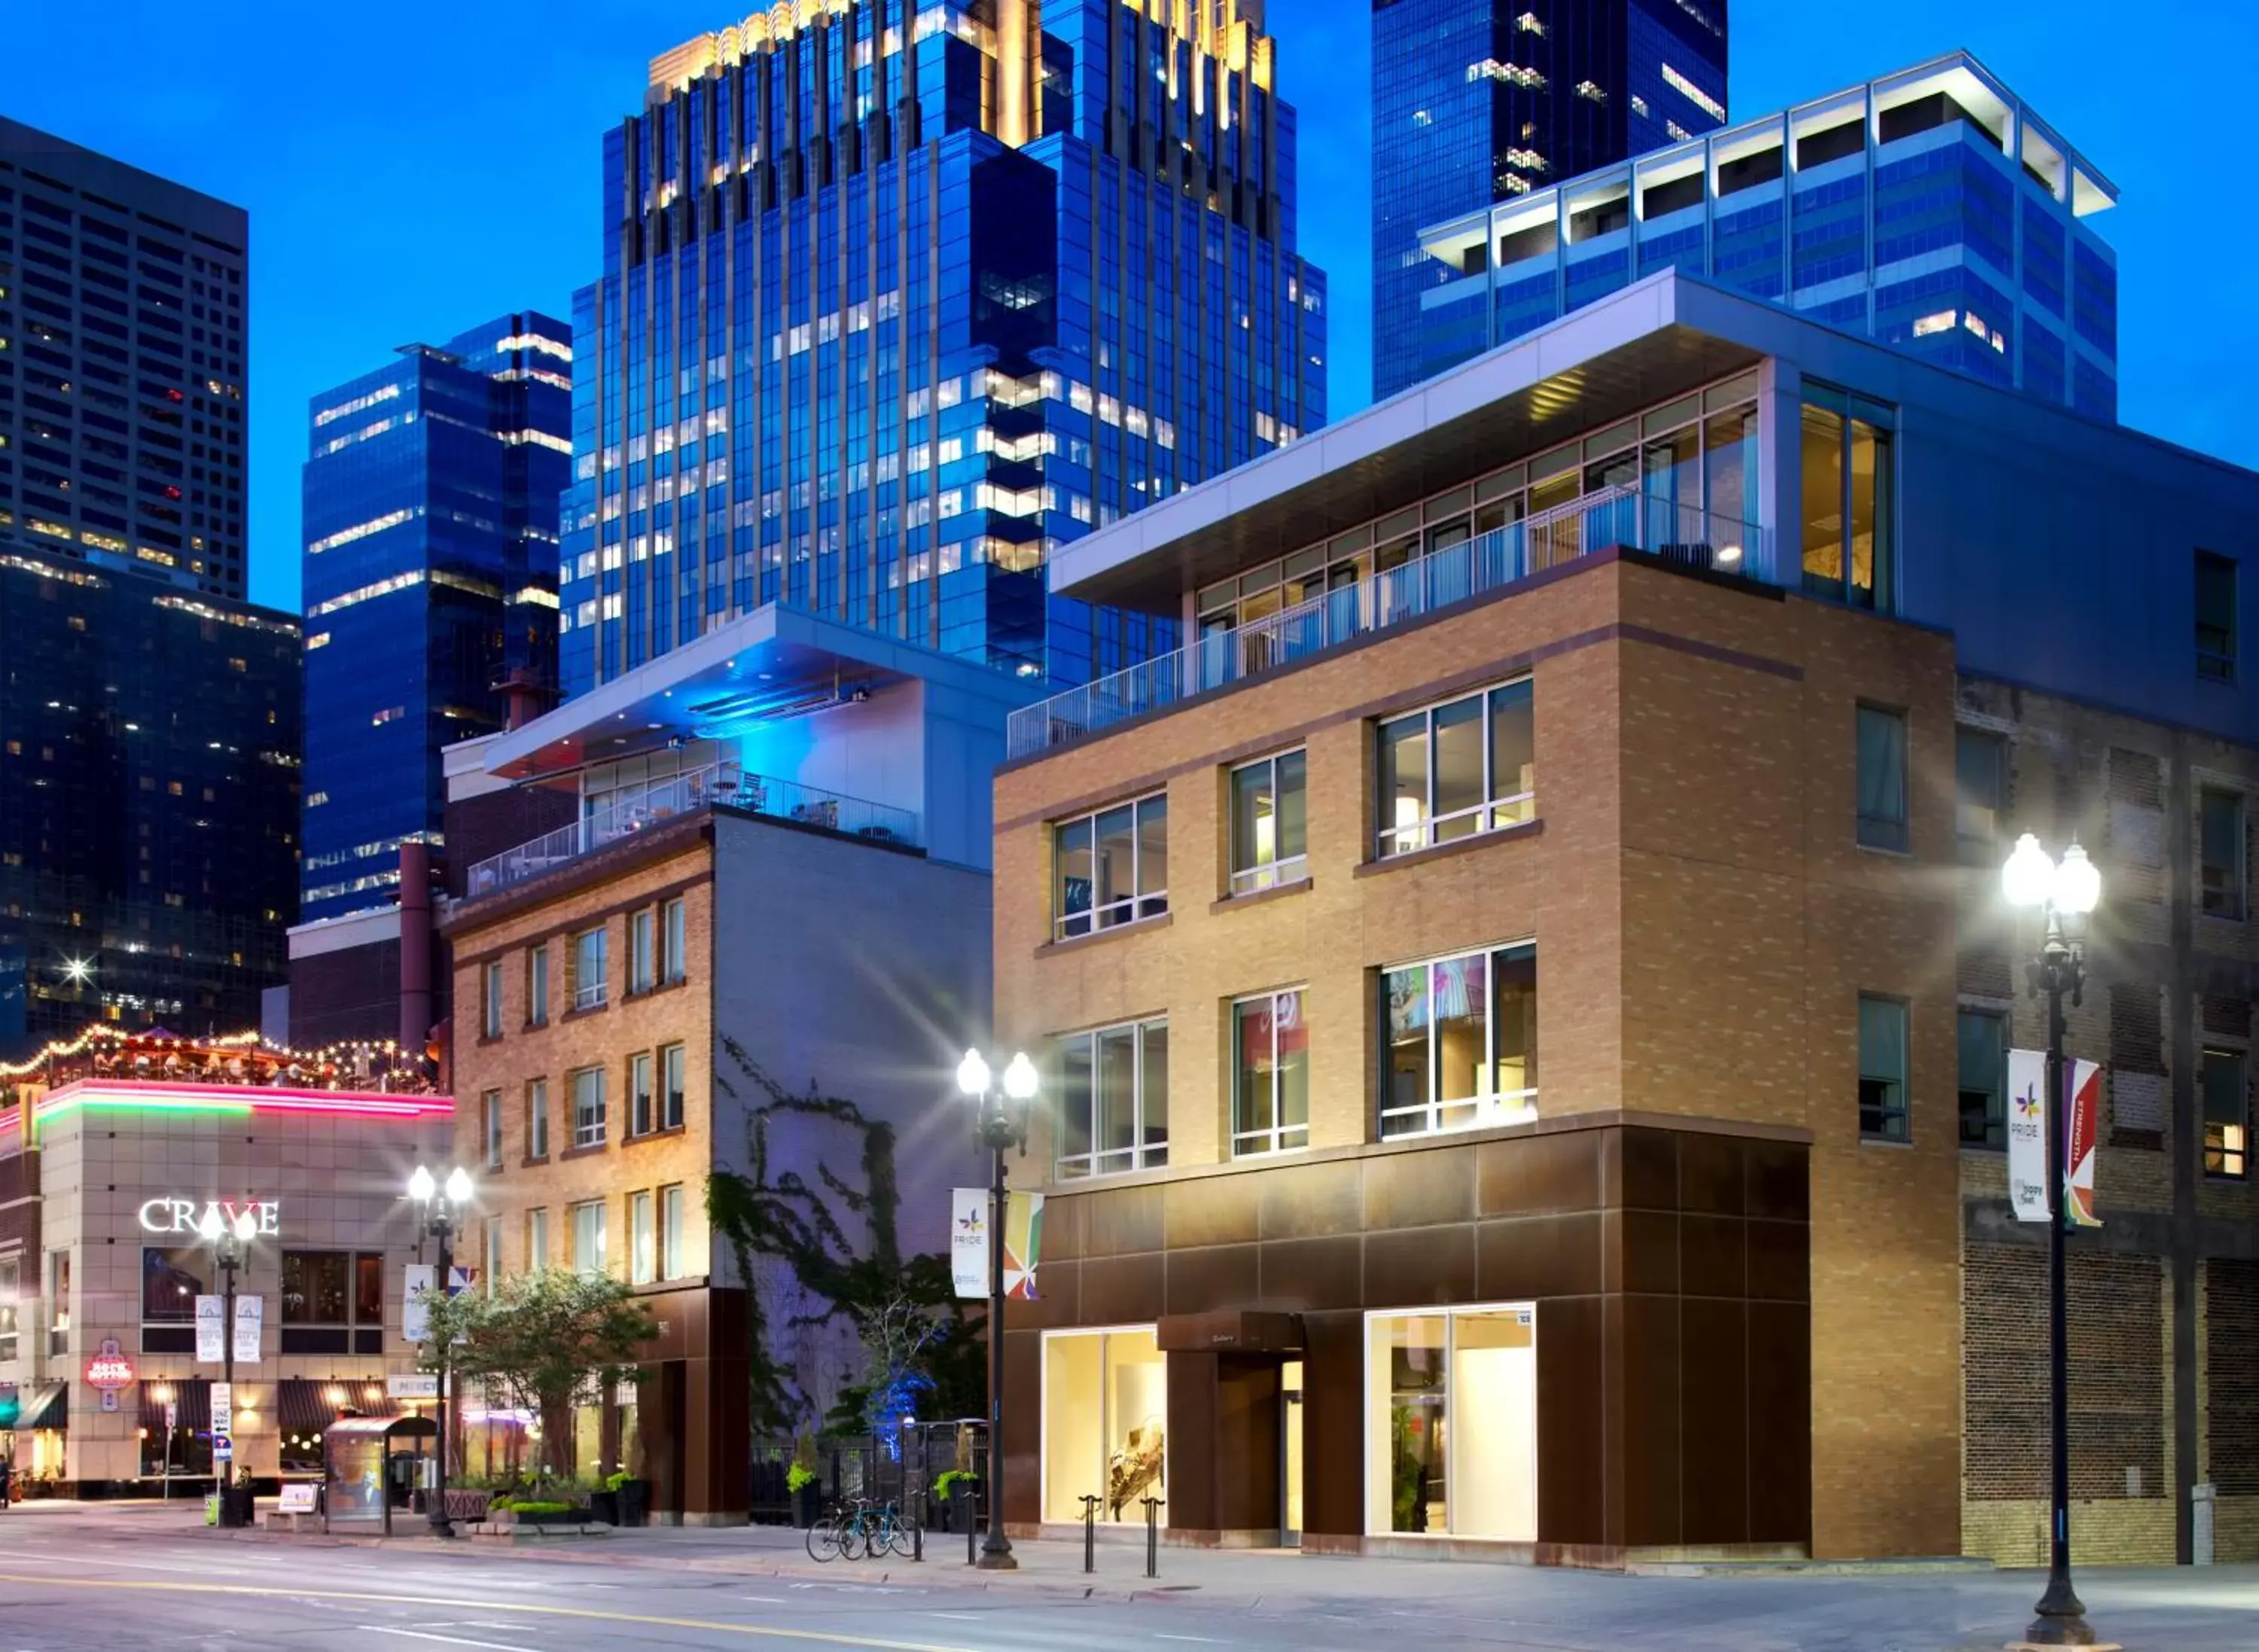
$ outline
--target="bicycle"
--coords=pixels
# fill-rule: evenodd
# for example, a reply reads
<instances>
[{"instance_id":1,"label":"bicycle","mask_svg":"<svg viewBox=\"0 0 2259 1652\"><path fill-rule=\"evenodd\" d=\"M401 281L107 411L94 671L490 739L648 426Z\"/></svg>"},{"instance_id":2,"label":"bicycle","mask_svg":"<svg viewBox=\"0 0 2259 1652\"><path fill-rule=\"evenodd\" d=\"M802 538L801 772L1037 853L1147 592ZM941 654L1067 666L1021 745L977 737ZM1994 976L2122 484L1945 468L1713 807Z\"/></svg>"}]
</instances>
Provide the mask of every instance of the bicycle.
<instances>
[{"instance_id":1,"label":"bicycle","mask_svg":"<svg viewBox=\"0 0 2259 1652\"><path fill-rule=\"evenodd\" d=\"M812 1558L823 1563L844 1556L847 1559L876 1558L889 1553L906 1558L911 1553L912 1535L894 1504L856 1496L837 1506L809 1527L805 1543Z\"/></svg>"}]
</instances>

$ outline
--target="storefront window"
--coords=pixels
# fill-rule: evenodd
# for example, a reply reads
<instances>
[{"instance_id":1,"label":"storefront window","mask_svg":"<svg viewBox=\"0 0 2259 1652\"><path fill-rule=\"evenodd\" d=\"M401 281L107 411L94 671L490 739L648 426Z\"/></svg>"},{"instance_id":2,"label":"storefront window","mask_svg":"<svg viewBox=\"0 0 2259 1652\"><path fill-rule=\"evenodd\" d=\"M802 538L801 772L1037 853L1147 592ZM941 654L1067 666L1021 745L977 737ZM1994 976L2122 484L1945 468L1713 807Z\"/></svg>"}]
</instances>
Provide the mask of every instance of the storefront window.
<instances>
[{"instance_id":1,"label":"storefront window","mask_svg":"<svg viewBox=\"0 0 2259 1652\"><path fill-rule=\"evenodd\" d=\"M144 1247L142 1321L163 1324L191 1323L195 1316L195 1297L210 1293L210 1252L203 1248L167 1249Z\"/></svg>"},{"instance_id":2,"label":"storefront window","mask_svg":"<svg viewBox=\"0 0 2259 1652\"><path fill-rule=\"evenodd\" d=\"M1438 1535L1535 1541L1536 1421L1534 1307L1511 1305L1414 1314L1374 1314L1368 1319L1367 1530L1375 1535Z\"/></svg>"},{"instance_id":3,"label":"storefront window","mask_svg":"<svg viewBox=\"0 0 2259 1652\"><path fill-rule=\"evenodd\" d=\"M1149 1496L1165 1499L1166 1365L1151 1327L1105 1331L1063 1333L1045 1336L1043 1411L1044 1520L1060 1522L1081 1520L1083 1495L1101 1496L1100 1520L1141 1524L1146 1516L1140 1499Z\"/></svg>"}]
</instances>

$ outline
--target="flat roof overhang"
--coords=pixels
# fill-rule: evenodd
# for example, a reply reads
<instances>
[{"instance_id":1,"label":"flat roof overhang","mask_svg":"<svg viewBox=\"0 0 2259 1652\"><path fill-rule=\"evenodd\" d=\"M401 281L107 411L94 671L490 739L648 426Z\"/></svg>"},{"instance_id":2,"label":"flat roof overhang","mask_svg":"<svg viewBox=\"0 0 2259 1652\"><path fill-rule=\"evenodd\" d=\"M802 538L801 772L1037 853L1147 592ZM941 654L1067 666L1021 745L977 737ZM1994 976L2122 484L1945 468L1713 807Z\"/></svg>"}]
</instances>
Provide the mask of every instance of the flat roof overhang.
<instances>
[{"instance_id":1,"label":"flat roof overhang","mask_svg":"<svg viewBox=\"0 0 2259 1652\"><path fill-rule=\"evenodd\" d=\"M1759 363L1768 352L1759 343L1721 331L1715 323L1746 310L1788 320L1784 311L1662 272L1384 402L1060 548L1048 563L1054 594L1157 614L1179 615L1184 593L1421 501L1436 493ZM1700 326L1687 317L1690 308L1704 311Z\"/></svg>"},{"instance_id":2,"label":"flat roof overhang","mask_svg":"<svg viewBox=\"0 0 2259 1652\"><path fill-rule=\"evenodd\" d=\"M568 774L583 766L665 747L674 741L718 737L831 703L856 691L919 680L995 702L999 723L1008 710L1041 697L1041 682L1022 682L995 669L826 617L773 603L746 614L514 730L487 737L482 765L488 774L513 780Z\"/></svg>"}]
</instances>

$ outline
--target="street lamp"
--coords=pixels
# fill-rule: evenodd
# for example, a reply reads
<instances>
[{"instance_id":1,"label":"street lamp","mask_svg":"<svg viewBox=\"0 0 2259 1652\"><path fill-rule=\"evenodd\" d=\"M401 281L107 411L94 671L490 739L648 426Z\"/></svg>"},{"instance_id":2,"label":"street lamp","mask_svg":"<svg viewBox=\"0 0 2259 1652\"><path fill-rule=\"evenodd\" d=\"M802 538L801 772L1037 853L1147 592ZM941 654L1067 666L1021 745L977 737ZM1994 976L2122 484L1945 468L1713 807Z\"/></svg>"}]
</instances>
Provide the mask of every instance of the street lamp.
<instances>
[{"instance_id":1,"label":"street lamp","mask_svg":"<svg viewBox=\"0 0 2259 1652\"><path fill-rule=\"evenodd\" d=\"M2049 1319L2051 1403L2051 1540L2049 1578L2025 1639L2037 1645L2092 1646L2096 1640L2072 1584L2068 1522L2067 1351L2065 1260L2067 1138L2063 999L2082 1001L2088 920L2101 897L2100 874L2075 838L2058 862L2044 850L2035 835L2025 833L2002 868L2003 894L2011 906L2040 910L2046 926L2039 951L2026 968L2033 992L2047 997L2048 1020L2044 1073L2048 1208L2049 1216Z\"/></svg>"},{"instance_id":2,"label":"street lamp","mask_svg":"<svg viewBox=\"0 0 2259 1652\"><path fill-rule=\"evenodd\" d=\"M460 1164L450 1171L442 1188L427 1168L418 1164L410 1178L407 1194L421 1207L424 1228L436 1240L438 1289L442 1300L447 1300L452 1267L452 1238L472 1200L474 1190L470 1177ZM427 1519L433 1535L445 1537L453 1535L445 1501L450 1422L448 1364L449 1342L443 1336L439 1353L437 1481L427 1507Z\"/></svg>"},{"instance_id":3,"label":"street lamp","mask_svg":"<svg viewBox=\"0 0 2259 1652\"><path fill-rule=\"evenodd\" d=\"M986 1537L976 1565L982 1570L1011 1570L1018 1567L1003 1524L1004 1457L1002 1428L1005 1295L1004 1241L1008 1200L1005 1148L1014 1146L1025 1155L1028 1107L1039 1087L1036 1068L1025 1052L1015 1053L1005 1069L1001 1090L995 1086L990 1065L977 1050L967 1050L957 1072L958 1090L976 1105L975 1140L992 1155L989 1226L990 1297L988 1326L990 1378L989 1459L987 1479L989 1507Z\"/></svg>"},{"instance_id":4,"label":"street lamp","mask_svg":"<svg viewBox=\"0 0 2259 1652\"><path fill-rule=\"evenodd\" d=\"M246 1245L255 1230L255 1221L247 1212L238 1213L232 1220L223 1221L216 1204L209 1204L196 1231L213 1250L214 1261L222 1276L224 1305L221 1334L224 1384L232 1398L234 1353L234 1328L238 1271L245 1264ZM220 1489L217 1517L218 1524L232 1528L240 1526L231 1484L219 1462L232 1465L231 1413L229 1455L215 1462L215 1479Z\"/></svg>"}]
</instances>

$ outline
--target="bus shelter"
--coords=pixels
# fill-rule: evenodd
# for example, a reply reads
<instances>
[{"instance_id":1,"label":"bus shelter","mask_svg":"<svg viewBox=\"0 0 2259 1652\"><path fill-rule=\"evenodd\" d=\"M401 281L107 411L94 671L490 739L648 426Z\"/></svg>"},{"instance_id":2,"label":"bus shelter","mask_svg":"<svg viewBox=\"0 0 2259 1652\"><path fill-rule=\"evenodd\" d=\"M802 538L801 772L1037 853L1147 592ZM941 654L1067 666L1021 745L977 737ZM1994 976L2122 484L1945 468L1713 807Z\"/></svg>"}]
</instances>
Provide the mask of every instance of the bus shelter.
<instances>
[{"instance_id":1,"label":"bus shelter","mask_svg":"<svg viewBox=\"0 0 2259 1652\"><path fill-rule=\"evenodd\" d=\"M436 1480L438 1425L431 1417L405 1416L348 1418L331 1424L324 1435L324 1529L377 1529L390 1535L395 1511L416 1508Z\"/></svg>"}]
</instances>

